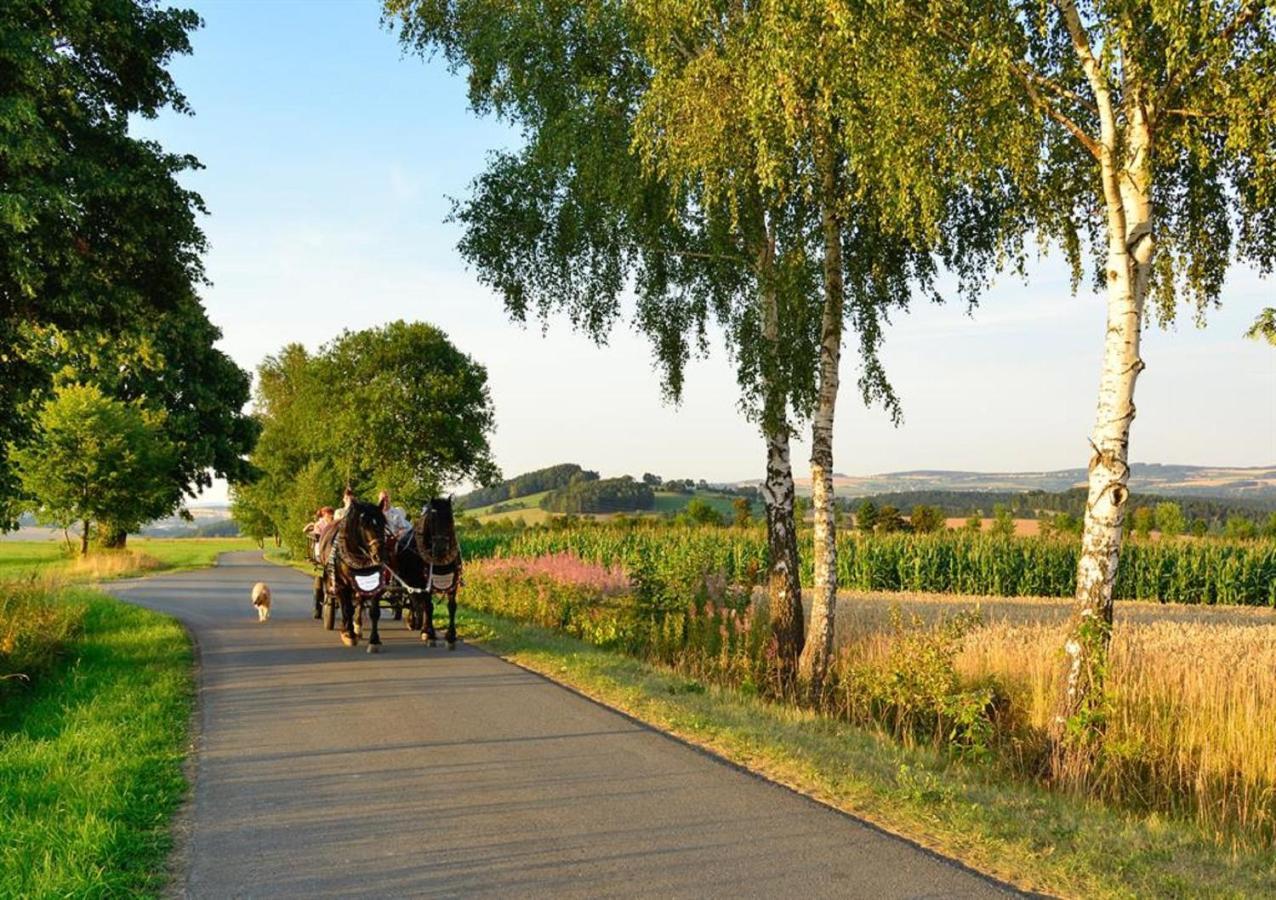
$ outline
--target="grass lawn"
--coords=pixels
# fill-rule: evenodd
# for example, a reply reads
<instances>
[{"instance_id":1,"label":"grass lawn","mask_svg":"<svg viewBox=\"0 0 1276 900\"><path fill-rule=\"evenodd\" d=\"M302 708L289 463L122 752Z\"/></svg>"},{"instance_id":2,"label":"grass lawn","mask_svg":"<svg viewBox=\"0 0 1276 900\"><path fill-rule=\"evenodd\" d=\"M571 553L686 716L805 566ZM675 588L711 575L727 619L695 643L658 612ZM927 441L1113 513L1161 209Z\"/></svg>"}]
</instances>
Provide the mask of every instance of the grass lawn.
<instances>
[{"instance_id":1,"label":"grass lawn","mask_svg":"<svg viewBox=\"0 0 1276 900\"><path fill-rule=\"evenodd\" d=\"M0 581L49 575L72 581L89 581L132 576L152 571L194 568L211 565L219 554L227 551L256 549L255 543L246 538L131 538L125 551L94 551L85 559L68 554L63 544L56 541L0 541Z\"/></svg>"},{"instance_id":2,"label":"grass lawn","mask_svg":"<svg viewBox=\"0 0 1276 900\"><path fill-rule=\"evenodd\" d=\"M123 603L87 588L57 588L52 601L73 609L80 616L81 630L63 646L63 661L28 690L0 698L0 897L66 897L155 896L165 887L165 861L171 846L169 820L187 790L182 768L194 695L191 643L177 621ZM193 562L187 554L174 558Z\"/></svg>"},{"instance_id":3,"label":"grass lawn","mask_svg":"<svg viewBox=\"0 0 1276 900\"><path fill-rule=\"evenodd\" d=\"M910 750L868 731L756 699L740 692L711 688L629 658L530 626L465 610L462 623L466 635L507 658L753 770L1021 887L1072 897L1197 896L1269 896L1276 881L1276 851L1233 853L1193 826L1151 815L1126 814L1001 777L994 767L957 763L929 752Z\"/></svg>"}]
</instances>

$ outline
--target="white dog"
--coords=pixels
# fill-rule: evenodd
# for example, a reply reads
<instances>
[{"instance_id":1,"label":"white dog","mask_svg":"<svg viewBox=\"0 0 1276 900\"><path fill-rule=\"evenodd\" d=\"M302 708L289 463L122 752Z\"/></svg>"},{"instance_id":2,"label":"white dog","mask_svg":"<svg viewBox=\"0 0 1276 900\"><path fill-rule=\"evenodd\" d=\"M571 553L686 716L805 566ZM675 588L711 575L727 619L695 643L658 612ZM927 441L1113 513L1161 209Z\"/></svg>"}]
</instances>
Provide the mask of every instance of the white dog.
<instances>
[{"instance_id":1,"label":"white dog","mask_svg":"<svg viewBox=\"0 0 1276 900\"><path fill-rule=\"evenodd\" d=\"M253 586L251 594L251 600L252 604L257 610L260 622L265 622L270 618L271 596L271 592L269 586L262 582L258 582Z\"/></svg>"}]
</instances>

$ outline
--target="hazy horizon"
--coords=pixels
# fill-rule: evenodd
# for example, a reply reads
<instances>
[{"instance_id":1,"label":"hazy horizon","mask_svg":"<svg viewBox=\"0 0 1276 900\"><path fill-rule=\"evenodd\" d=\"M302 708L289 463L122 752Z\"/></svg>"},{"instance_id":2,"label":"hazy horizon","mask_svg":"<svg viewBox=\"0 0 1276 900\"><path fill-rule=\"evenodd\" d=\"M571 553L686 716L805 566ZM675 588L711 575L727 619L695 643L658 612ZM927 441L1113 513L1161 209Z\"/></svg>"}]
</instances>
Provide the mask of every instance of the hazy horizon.
<instances>
[{"instance_id":1,"label":"hazy horizon","mask_svg":"<svg viewBox=\"0 0 1276 900\"><path fill-rule=\"evenodd\" d=\"M515 140L506 127L466 110L463 76L449 74L442 61L402 58L394 37L379 27L377 4L242 4L195 2L207 25L193 36L194 56L176 60L171 69L195 112L193 118L168 114L138 127L172 151L193 153L208 168L187 178L209 206L206 307L226 335L221 346L248 370L292 340L313 349L341 332L401 318L431 321L488 369L497 420L493 453L507 476L568 460L616 474L654 473L724 482L756 479L763 469L763 446L755 428L739 414L733 368L720 351L689 366L682 405L664 406L646 342L623 324L602 349L555 320L543 338L538 323L524 329L507 321L499 300L467 271L455 248L461 232L443 219L483 166L483 153ZM849 335L835 443L836 471L860 475L923 469L998 472L1049 471L1085 467L1099 371L1105 304L1085 285L1074 298L1058 252L1030 266L1028 281L1000 278L971 316L960 306L919 305L888 328L883 358L904 407L905 423L896 430L882 410L865 410L857 397L853 336ZM1276 285L1238 268L1202 331L1185 308L1170 332L1148 326L1130 458L1168 464L1260 466L1276 463L1276 350L1240 337L1260 307L1271 304ZM810 447L801 439L792 448L795 472L803 474Z\"/></svg>"}]
</instances>

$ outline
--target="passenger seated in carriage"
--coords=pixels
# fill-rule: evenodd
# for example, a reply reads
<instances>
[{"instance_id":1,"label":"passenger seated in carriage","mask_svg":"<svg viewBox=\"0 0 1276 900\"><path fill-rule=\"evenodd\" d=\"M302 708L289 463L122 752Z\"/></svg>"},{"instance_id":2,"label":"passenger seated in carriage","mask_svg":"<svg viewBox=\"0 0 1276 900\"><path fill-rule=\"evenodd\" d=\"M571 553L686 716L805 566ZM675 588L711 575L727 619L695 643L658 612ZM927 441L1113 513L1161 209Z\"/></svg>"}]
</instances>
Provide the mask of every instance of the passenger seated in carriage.
<instances>
[{"instance_id":1,"label":"passenger seated in carriage","mask_svg":"<svg viewBox=\"0 0 1276 900\"><path fill-rule=\"evenodd\" d=\"M333 508L325 506L316 511L316 519L305 526L302 530L310 540L311 556L315 561L319 561L318 552L325 534L335 523Z\"/></svg>"},{"instance_id":2,"label":"passenger seated in carriage","mask_svg":"<svg viewBox=\"0 0 1276 900\"><path fill-rule=\"evenodd\" d=\"M334 513L334 521L341 521L347 513L350 507L355 501L355 495L351 486L347 485L343 491L342 506Z\"/></svg>"},{"instance_id":3,"label":"passenger seated in carriage","mask_svg":"<svg viewBox=\"0 0 1276 900\"><path fill-rule=\"evenodd\" d=\"M391 500L388 491L381 490L378 497L378 503L385 517L387 528L391 536L396 539L409 530L412 526L405 512L401 507L391 505Z\"/></svg>"}]
</instances>

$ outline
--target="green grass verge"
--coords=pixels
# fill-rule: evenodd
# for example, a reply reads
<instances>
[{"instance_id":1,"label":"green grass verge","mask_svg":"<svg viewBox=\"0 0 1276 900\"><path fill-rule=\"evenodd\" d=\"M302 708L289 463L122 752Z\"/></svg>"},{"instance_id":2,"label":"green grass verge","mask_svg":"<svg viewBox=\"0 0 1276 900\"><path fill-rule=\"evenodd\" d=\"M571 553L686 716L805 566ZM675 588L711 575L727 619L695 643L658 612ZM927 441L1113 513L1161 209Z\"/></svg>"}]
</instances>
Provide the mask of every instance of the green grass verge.
<instances>
[{"instance_id":1,"label":"green grass verge","mask_svg":"<svg viewBox=\"0 0 1276 900\"><path fill-rule=\"evenodd\" d=\"M1188 824L1152 816L1130 815L1000 777L994 769L957 763L933 753L907 749L882 736L736 692L708 687L638 661L533 627L465 610L462 623L466 635L507 658L743 766L1021 887L1072 897L1269 897L1276 880L1276 852L1234 854Z\"/></svg>"},{"instance_id":2,"label":"green grass verge","mask_svg":"<svg viewBox=\"0 0 1276 900\"><path fill-rule=\"evenodd\" d=\"M0 708L0 897L71 897L150 896L160 894L166 882L165 863L172 844L169 822L187 790L182 768L194 695L191 645L178 622L83 588L67 588L55 596L56 601L82 609L82 631L67 644L64 662L29 691L9 698Z\"/></svg>"},{"instance_id":3,"label":"green grass verge","mask_svg":"<svg viewBox=\"0 0 1276 900\"><path fill-rule=\"evenodd\" d=\"M105 578L128 577L150 571L196 568L211 565L222 552L255 549L255 543L246 538L131 538L126 553L107 551L91 554L89 561L97 560L104 565L83 567L75 556L68 554L64 545L55 541L0 541L0 581L37 576L54 576L69 580L101 580ZM109 565L114 560L120 560L120 565Z\"/></svg>"}]
</instances>

